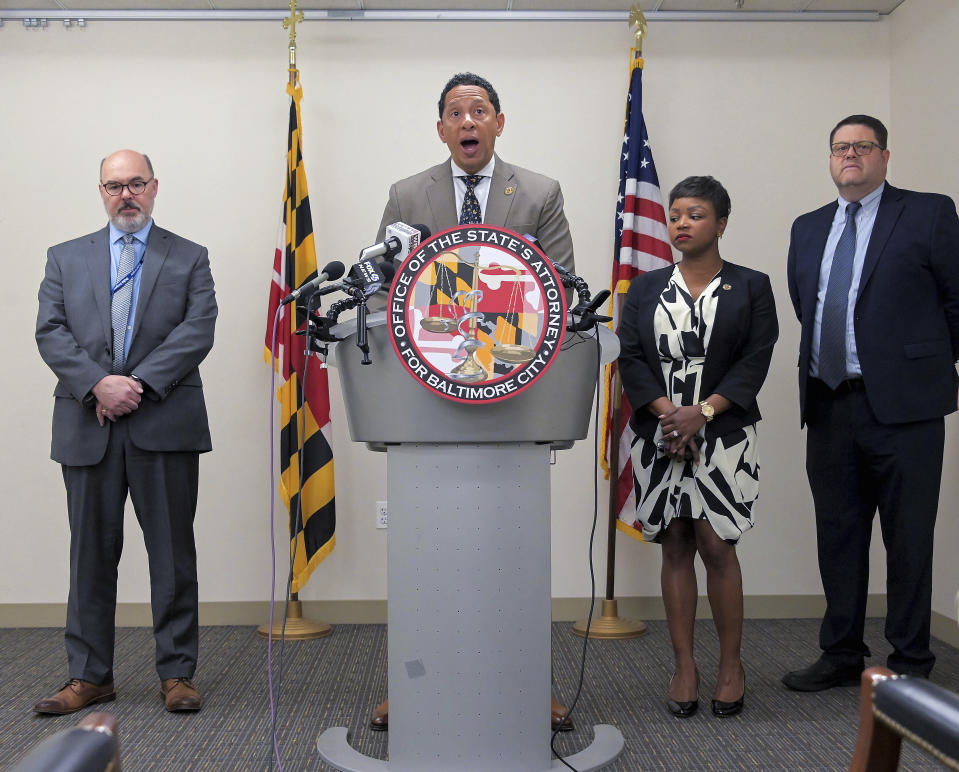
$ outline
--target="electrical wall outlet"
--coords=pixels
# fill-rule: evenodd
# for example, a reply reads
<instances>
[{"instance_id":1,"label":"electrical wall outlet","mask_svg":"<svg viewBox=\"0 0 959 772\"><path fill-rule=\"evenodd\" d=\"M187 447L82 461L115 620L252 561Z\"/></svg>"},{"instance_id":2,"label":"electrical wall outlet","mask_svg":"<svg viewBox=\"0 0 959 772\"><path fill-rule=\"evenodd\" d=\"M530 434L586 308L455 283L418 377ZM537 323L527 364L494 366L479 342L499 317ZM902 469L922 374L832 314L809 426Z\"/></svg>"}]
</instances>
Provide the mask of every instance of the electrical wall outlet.
<instances>
[{"instance_id":1,"label":"electrical wall outlet","mask_svg":"<svg viewBox=\"0 0 959 772\"><path fill-rule=\"evenodd\" d=\"M377 501L375 505L376 528L380 529L384 529L388 527L388 518L387 501Z\"/></svg>"}]
</instances>

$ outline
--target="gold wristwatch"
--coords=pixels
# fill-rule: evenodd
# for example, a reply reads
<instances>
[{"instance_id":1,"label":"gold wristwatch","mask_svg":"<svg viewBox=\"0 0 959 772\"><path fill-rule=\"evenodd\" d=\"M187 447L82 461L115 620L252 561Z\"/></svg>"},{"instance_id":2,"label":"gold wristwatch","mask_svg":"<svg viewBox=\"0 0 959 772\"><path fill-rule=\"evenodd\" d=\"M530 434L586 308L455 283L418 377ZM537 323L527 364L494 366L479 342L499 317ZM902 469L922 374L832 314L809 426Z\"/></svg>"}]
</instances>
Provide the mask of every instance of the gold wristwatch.
<instances>
[{"instance_id":1,"label":"gold wristwatch","mask_svg":"<svg viewBox=\"0 0 959 772\"><path fill-rule=\"evenodd\" d=\"M702 415L705 417L707 423L713 420L715 414L715 410L713 406L707 401L704 400L699 403Z\"/></svg>"}]
</instances>

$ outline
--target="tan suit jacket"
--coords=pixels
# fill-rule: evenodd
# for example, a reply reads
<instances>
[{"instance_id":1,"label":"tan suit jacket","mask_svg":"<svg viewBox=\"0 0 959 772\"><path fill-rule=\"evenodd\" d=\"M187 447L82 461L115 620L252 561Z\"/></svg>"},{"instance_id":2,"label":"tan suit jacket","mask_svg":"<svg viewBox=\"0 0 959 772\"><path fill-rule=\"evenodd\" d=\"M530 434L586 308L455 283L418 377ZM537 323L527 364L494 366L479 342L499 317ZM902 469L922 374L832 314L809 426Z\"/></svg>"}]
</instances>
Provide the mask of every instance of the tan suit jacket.
<instances>
[{"instance_id":1,"label":"tan suit jacket","mask_svg":"<svg viewBox=\"0 0 959 772\"><path fill-rule=\"evenodd\" d=\"M484 223L509 229L521 235L530 234L538 239L540 247L548 257L568 270L574 271L573 245L564 209L564 202L560 185L556 180L505 162L496 156L486 208ZM392 185L378 232L377 241L384 240L386 226L398 222L414 225L423 224L429 227L433 235L458 224L459 214L456 209L451 163L447 161Z\"/></svg>"}]
</instances>

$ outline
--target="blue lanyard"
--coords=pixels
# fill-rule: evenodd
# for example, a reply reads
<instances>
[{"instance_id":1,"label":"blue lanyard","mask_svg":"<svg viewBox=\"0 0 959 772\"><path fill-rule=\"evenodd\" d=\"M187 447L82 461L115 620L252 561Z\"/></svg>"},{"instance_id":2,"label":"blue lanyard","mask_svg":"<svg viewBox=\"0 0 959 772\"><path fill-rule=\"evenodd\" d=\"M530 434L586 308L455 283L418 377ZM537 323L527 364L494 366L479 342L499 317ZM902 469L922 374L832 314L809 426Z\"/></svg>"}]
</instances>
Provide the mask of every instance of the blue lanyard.
<instances>
[{"instance_id":1,"label":"blue lanyard","mask_svg":"<svg viewBox=\"0 0 959 772\"><path fill-rule=\"evenodd\" d=\"M144 258L141 256L137 263L131 271L118 281L115 285L111 287L111 297L129 282L133 280L142 267Z\"/></svg>"}]
</instances>

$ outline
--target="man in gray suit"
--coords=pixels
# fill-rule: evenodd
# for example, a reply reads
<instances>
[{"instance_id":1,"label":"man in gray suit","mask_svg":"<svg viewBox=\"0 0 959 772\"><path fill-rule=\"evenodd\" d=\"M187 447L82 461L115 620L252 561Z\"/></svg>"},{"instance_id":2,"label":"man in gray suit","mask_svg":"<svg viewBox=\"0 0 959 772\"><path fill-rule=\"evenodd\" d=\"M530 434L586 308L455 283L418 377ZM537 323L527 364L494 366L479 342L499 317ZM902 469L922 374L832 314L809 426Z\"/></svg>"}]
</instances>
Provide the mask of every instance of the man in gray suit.
<instances>
[{"instance_id":1,"label":"man in gray suit","mask_svg":"<svg viewBox=\"0 0 959 772\"><path fill-rule=\"evenodd\" d=\"M207 250L155 225L151 217L158 185L150 160L140 153L122 149L101 161L99 189L110 223L99 231L50 248L40 289L36 338L41 356L57 377L53 418L51 458L62 465L71 534L70 579L65 637L70 679L60 691L33 707L37 713L62 715L115 698L113 664L117 569L122 549L124 505L129 492L142 530L149 559L157 668L165 707L171 711L199 711L203 701L192 683L198 652L198 600L193 522L197 500L199 454L212 448L198 365L212 348L217 309Z\"/></svg>"},{"instance_id":2,"label":"man in gray suit","mask_svg":"<svg viewBox=\"0 0 959 772\"><path fill-rule=\"evenodd\" d=\"M460 224L484 224L503 227L522 235L535 237L546 256L569 271L574 271L573 245L565 213L563 196L558 181L507 163L494 154L495 141L502 133L505 123L497 92L488 80L469 72L454 75L444 87L439 98L437 130L440 139L449 149L451 157L442 163L392 185L379 229L377 241L385 239L387 226L396 222L427 225L434 234ZM572 719L565 719L567 711L554 697L552 701L552 728L567 731L573 728ZM375 708L370 724L374 731L388 730L388 699Z\"/></svg>"},{"instance_id":3,"label":"man in gray suit","mask_svg":"<svg viewBox=\"0 0 959 772\"><path fill-rule=\"evenodd\" d=\"M503 132L505 121L497 92L487 80L472 73L460 73L452 77L443 89L439 101L438 136L449 148L451 159L392 185L376 240L384 240L386 226L396 222L427 225L433 234L460 224L475 223L504 227L522 235L534 235L547 256L568 270L574 270L573 245L564 211L563 195L558 181L502 161L494 152L495 141Z\"/></svg>"}]
</instances>

